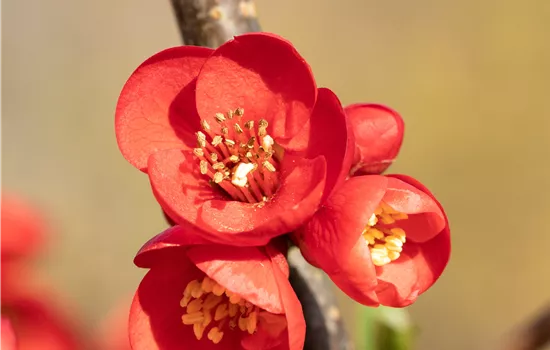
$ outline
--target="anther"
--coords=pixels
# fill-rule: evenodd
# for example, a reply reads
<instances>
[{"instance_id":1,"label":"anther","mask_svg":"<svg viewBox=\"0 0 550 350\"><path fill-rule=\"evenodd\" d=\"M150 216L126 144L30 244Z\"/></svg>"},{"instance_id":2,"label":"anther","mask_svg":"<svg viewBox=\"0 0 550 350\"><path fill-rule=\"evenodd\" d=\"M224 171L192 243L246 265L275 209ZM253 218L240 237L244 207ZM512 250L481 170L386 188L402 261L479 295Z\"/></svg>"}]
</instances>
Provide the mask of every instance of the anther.
<instances>
[{"instance_id":1,"label":"anther","mask_svg":"<svg viewBox=\"0 0 550 350\"><path fill-rule=\"evenodd\" d=\"M247 121L244 125L246 129L247 128L249 130L253 129L254 127L254 121L252 120Z\"/></svg>"},{"instance_id":2,"label":"anther","mask_svg":"<svg viewBox=\"0 0 550 350\"><path fill-rule=\"evenodd\" d=\"M209 332L207 336L209 340L210 340L215 344L217 344L222 340L223 336L224 333L219 330L218 327L213 327Z\"/></svg>"},{"instance_id":3,"label":"anther","mask_svg":"<svg viewBox=\"0 0 550 350\"><path fill-rule=\"evenodd\" d=\"M224 125L221 129L221 133L224 135L228 135L229 131L230 130L226 127Z\"/></svg>"},{"instance_id":4,"label":"anther","mask_svg":"<svg viewBox=\"0 0 550 350\"><path fill-rule=\"evenodd\" d=\"M200 163L200 171L203 175L207 174L208 169L208 165L207 161L203 160L201 160Z\"/></svg>"},{"instance_id":5,"label":"anther","mask_svg":"<svg viewBox=\"0 0 550 350\"><path fill-rule=\"evenodd\" d=\"M226 120L225 116L221 113L216 113L215 116L216 120L220 123L224 122Z\"/></svg>"},{"instance_id":6,"label":"anther","mask_svg":"<svg viewBox=\"0 0 550 350\"><path fill-rule=\"evenodd\" d=\"M213 163L212 168L216 170L220 170L225 168L225 166L223 162L219 162L214 164Z\"/></svg>"},{"instance_id":7,"label":"anther","mask_svg":"<svg viewBox=\"0 0 550 350\"><path fill-rule=\"evenodd\" d=\"M264 161L262 164L267 170L271 172L275 172L276 170L274 166L268 161Z\"/></svg>"},{"instance_id":8,"label":"anther","mask_svg":"<svg viewBox=\"0 0 550 350\"><path fill-rule=\"evenodd\" d=\"M216 147L223 141L223 138L221 136L217 135L213 138L212 143L212 144L215 148Z\"/></svg>"},{"instance_id":9,"label":"anther","mask_svg":"<svg viewBox=\"0 0 550 350\"><path fill-rule=\"evenodd\" d=\"M234 163L238 163L239 161L239 156L235 155L233 155L229 157L229 160Z\"/></svg>"},{"instance_id":10,"label":"anther","mask_svg":"<svg viewBox=\"0 0 550 350\"><path fill-rule=\"evenodd\" d=\"M234 147L236 143L234 143L236 142L230 139L225 139L225 144L230 147Z\"/></svg>"},{"instance_id":11,"label":"anther","mask_svg":"<svg viewBox=\"0 0 550 350\"><path fill-rule=\"evenodd\" d=\"M199 311L195 312L186 314L182 316L182 323L186 325L196 324L202 322L204 319L203 313Z\"/></svg>"},{"instance_id":12,"label":"anther","mask_svg":"<svg viewBox=\"0 0 550 350\"><path fill-rule=\"evenodd\" d=\"M234 126L235 132L237 132L239 134L243 133L243 130L238 123L235 123Z\"/></svg>"},{"instance_id":13,"label":"anther","mask_svg":"<svg viewBox=\"0 0 550 350\"><path fill-rule=\"evenodd\" d=\"M212 294L220 296L223 295L225 291L225 288L222 286L218 284L217 284L213 286Z\"/></svg>"},{"instance_id":14,"label":"anther","mask_svg":"<svg viewBox=\"0 0 550 350\"><path fill-rule=\"evenodd\" d=\"M232 119L234 115L234 111L230 110L227 112L227 115L228 119Z\"/></svg>"},{"instance_id":15,"label":"anther","mask_svg":"<svg viewBox=\"0 0 550 350\"><path fill-rule=\"evenodd\" d=\"M235 114L238 116L243 116L244 114L244 109L242 108L238 108L235 110Z\"/></svg>"},{"instance_id":16,"label":"anther","mask_svg":"<svg viewBox=\"0 0 550 350\"><path fill-rule=\"evenodd\" d=\"M201 127L207 132L209 132L211 130L210 126L206 120L202 119L201 120Z\"/></svg>"},{"instance_id":17,"label":"anther","mask_svg":"<svg viewBox=\"0 0 550 350\"><path fill-rule=\"evenodd\" d=\"M195 148L194 147L193 152L196 156L200 157L204 156L204 152L202 148Z\"/></svg>"},{"instance_id":18,"label":"anther","mask_svg":"<svg viewBox=\"0 0 550 350\"><path fill-rule=\"evenodd\" d=\"M214 182L218 184L222 182L224 177L224 174L220 172L217 172L215 173L213 178Z\"/></svg>"},{"instance_id":19,"label":"anther","mask_svg":"<svg viewBox=\"0 0 550 350\"><path fill-rule=\"evenodd\" d=\"M218 160L218 155L216 153L212 153L210 156L211 160L215 162Z\"/></svg>"},{"instance_id":20,"label":"anther","mask_svg":"<svg viewBox=\"0 0 550 350\"><path fill-rule=\"evenodd\" d=\"M201 147L206 147L206 138L205 134L200 131L199 130L196 134L198 143Z\"/></svg>"}]
</instances>

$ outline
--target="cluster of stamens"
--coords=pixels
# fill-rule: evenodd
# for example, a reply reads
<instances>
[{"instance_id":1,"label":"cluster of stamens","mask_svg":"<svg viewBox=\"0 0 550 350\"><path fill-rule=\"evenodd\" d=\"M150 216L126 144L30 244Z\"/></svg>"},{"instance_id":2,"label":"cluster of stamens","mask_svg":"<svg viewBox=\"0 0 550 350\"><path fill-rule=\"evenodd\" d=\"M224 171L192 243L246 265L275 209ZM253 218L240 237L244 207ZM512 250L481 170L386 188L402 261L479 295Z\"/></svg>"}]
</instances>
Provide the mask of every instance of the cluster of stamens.
<instances>
[{"instance_id":1,"label":"cluster of stamens","mask_svg":"<svg viewBox=\"0 0 550 350\"><path fill-rule=\"evenodd\" d=\"M383 266L399 258L406 240L406 235L404 230L396 226L396 221L408 219L408 215L397 211L382 201L379 206L372 215L364 229L362 235L367 242L369 247L373 264L377 266Z\"/></svg>"},{"instance_id":2,"label":"cluster of stamens","mask_svg":"<svg viewBox=\"0 0 550 350\"><path fill-rule=\"evenodd\" d=\"M193 326L194 334L198 340L201 340L207 328L211 327L207 333L207 338L217 345L221 341L226 331L238 329L253 334L257 328L259 308L235 294L227 290L209 277L204 277L203 281L195 280L189 282L185 289L183 297L180 302L180 306L186 309L182 319L183 324Z\"/></svg>"},{"instance_id":3,"label":"cluster of stamens","mask_svg":"<svg viewBox=\"0 0 550 350\"><path fill-rule=\"evenodd\" d=\"M215 113L215 119L219 128L217 132L205 119L201 120L201 126L203 130L196 133L198 147L194 149L194 154L198 157L201 174L208 176L212 182L222 187L233 199L253 203L265 201L275 192L278 186L278 179L275 166L278 162L274 157L274 139L267 133L268 121L261 119L256 131L254 120L244 121L244 111L241 107L235 110L224 113Z\"/></svg>"}]
</instances>

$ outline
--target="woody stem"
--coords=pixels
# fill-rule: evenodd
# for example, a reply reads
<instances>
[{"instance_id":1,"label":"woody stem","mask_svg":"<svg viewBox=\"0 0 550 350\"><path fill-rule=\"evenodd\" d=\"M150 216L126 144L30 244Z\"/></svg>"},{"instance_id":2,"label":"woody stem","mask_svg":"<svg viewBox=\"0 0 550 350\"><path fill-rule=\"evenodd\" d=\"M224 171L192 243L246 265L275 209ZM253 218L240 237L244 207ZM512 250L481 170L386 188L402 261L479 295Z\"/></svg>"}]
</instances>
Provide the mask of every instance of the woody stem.
<instances>
[{"instance_id":1,"label":"woody stem","mask_svg":"<svg viewBox=\"0 0 550 350\"><path fill-rule=\"evenodd\" d=\"M215 48L219 46L236 35L243 34L249 32L256 32L261 31L258 21L255 15L254 4L253 0L171 0L182 39L185 44Z\"/></svg>"}]
</instances>

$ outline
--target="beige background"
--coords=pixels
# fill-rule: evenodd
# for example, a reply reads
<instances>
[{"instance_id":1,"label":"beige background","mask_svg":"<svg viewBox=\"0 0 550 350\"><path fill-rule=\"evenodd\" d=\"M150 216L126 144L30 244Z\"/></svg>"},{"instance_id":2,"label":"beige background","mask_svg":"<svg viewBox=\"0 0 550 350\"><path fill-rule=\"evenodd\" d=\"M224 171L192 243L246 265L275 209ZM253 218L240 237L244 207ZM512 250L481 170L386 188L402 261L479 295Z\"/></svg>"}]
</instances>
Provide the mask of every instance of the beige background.
<instances>
[{"instance_id":1,"label":"beige background","mask_svg":"<svg viewBox=\"0 0 550 350\"><path fill-rule=\"evenodd\" d=\"M344 103L374 101L388 104L401 112L406 121L406 136L402 153L392 171L408 173L420 179L434 191L448 211L453 231L453 254L451 264L440 282L409 309L422 331L417 349L493 349L509 329L550 299L549 249L550 243L550 156L550 103L550 2L543 0L517 1L337 0L258 0L257 8L264 29L288 37L311 64L320 85L334 89ZM113 128L113 113L118 93L129 74L141 61L157 51L180 43L168 1L132 0L104 1L4 0L2 10L3 186L28 195L48 210L57 238L44 267L69 300L78 304L87 323L99 321L106 311L125 295L133 291L143 272L132 266L132 255L148 237L165 227L146 178L126 163L117 150Z\"/></svg>"}]
</instances>

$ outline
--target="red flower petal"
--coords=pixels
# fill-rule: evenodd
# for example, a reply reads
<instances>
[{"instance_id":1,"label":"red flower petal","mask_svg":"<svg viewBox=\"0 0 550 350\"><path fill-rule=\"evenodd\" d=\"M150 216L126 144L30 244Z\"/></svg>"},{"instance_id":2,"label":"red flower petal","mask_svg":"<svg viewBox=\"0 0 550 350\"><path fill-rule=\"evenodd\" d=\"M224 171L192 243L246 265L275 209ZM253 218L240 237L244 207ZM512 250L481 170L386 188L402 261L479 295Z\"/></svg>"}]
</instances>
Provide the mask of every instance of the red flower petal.
<instances>
[{"instance_id":1,"label":"red flower petal","mask_svg":"<svg viewBox=\"0 0 550 350\"><path fill-rule=\"evenodd\" d=\"M405 182L428 194L438 205L445 218L445 229L429 241L419 244L412 242L407 242L404 246L403 254L397 261L379 268L379 277L380 283L377 292L382 304L395 307L403 307L411 304L416 300L417 296L423 293L433 285L441 275L449 260L451 248L449 225L443 209L426 187L413 178L403 175L388 175Z\"/></svg>"},{"instance_id":2,"label":"red flower petal","mask_svg":"<svg viewBox=\"0 0 550 350\"><path fill-rule=\"evenodd\" d=\"M201 174L199 166L192 152L174 149L156 152L149 159L149 176L154 194L164 211L172 218L179 222L185 222L196 223L198 216L198 209L205 201L215 199L225 200L224 196L210 185L206 176Z\"/></svg>"},{"instance_id":3,"label":"red flower petal","mask_svg":"<svg viewBox=\"0 0 550 350\"><path fill-rule=\"evenodd\" d=\"M307 224L296 232L295 238L305 258L311 263L323 269L344 291L349 292L351 297L364 304L372 305L377 298L373 293L373 288L376 284L375 272L365 243L361 236L363 230L370 217L379 204L386 190L388 179L382 176L362 176L349 179L329 197L323 206Z\"/></svg>"},{"instance_id":4,"label":"red flower petal","mask_svg":"<svg viewBox=\"0 0 550 350\"><path fill-rule=\"evenodd\" d=\"M281 166L281 184L275 195L263 205L217 199L209 200L201 207L199 226L204 230L218 235L219 243L225 243L233 245L264 245L273 237L295 230L313 215L318 208L325 184L326 164L323 157L318 157L312 160L286 155Z\"/></svg>"},{"instance_id":5,"label":"red flower petal","mask_svg":"<svg viewBox=\"0 0 550 350\"><path fill-rule=\"evenodd\" d=\"M354 131L356 146L354 163L350 173L358 175L369 174L380 174L390 166L397 155L402 144L404 131L404 123L400 115L395 111L385 106L374 104L353 104L345 108L348 121Z\"/></svg>"},{"instance_id":6,"label":"red flower petal","mask_svg":"<svg viewBox=\"0 0 550 350\"><path fill-rule=\"evenodd\" d=\"M206 62L200 72L197 82L196 98L199 115L215 126L214 114L218 112L222 113L241 107L245 112L245 119L257 121L262 118L269 122L269 133L275 140L289 138L297 134L307 121L315 104L317 90L310 68L305 61L296 51L292 44L276 35L264 33L251 33L236 37L219 47Z\"/></svg>"},{"instance_id":7,"label":"red flower petal","mask_svg":"<svg viewBox=\"0 0 550 350\"><path fill-rule=\"evenodd\" d=\"M208 276L229 290L263 309L276 314L283 314L284 310L276 280L273 274L273 266L268 256L257 247L231 247L216 245L198 246L189 248L187 255L194 264Z\"/></svg>"},{"instance_id":8,"label":"red flower petal","mask_svg":"<svg viewBox=\"0 0 550 350\"><path fill-rule=\"evenodd\" d=\"M142 281L134 298L130 312L129 331L130 340L133 350L178 350L183 348L212 350L225 349L239 349L239 338L236 336L237 332L227 332L219 344L214 344L204 336L199 342L194 335L192 327L184 325L181 320L184 311L179 305L185 288L190 281L204 277L204 273L195 267L186 257L182 250L179 255L179 259L164 262L162 266L157 266L149 271Z\"/></svg>"},{"instance_id":9,"label":"red flower petal","mask_svg":"<svg viewBox=\"0 0 550 350\"><path fill-rule=\"evenodd\" d=\"M168 49L160 52L148 59L136 69L123 88L117 104L115 119L116 134L119 147L124 157L133 165L143 171L147 171L147 160L150 155L160 150L175 148L185 148L186 143L192 148L195 142L194 133L200 128L199 119L193 102L194 92L194 86L193 82L207 57L212 53L212 49L190 46L182 46Z\"/></svg>"},{"instance_id":10,"label":"red flower petal","mask_svg":"<svg viewBox=\"0 0 550 350\"><path fill-rule=\"evenodd\" d=\"M288 274L278 268L275 261L281 258L279 255L275 254L271 250L271 259L274 263L275 266L273 270L275 278L279 287L279 291L285 312L287 321L287 326L289 350L302 350L304 345L306 325L301 304L298 298L288 280Z\"/></svg>"},{"instance_id":11,"label":"red flower petal","mask_svg":"<svg viewBox=\"0 0 550 350\"><path fill-rule=\"evenodd\" d=\"M436 200L432 197L421 190L394 177L388 177L388 188L383 200L393 208L400 212L409 214L409 218L399 222L398 226L405 230L408 238L415 242L421 243L430 240L443 230L446 225L445 217Z\"/></svg>"},{"instance_id":12,"label":"red flower petal","mask_svg":"<svg viewBox=\"0 0 550 350\"><path fill-rule=\"evenodd\" d=\"M45 239L45 224L42 217L38 211L19 197L15 195L7 193L2 193L1 202L1 258L3 264L10 260L35 254L41 247Z\"/></svg>"},{"instance_id":13,"label":"red flower petal","mask_svg":"<svg viewBox=\"0 0 550 350\"><path fill-rule=\"evenodd\" d=\"M144 268L150 268L154 266L156 262L160 259L166 258L165 255L170 254L165 251L172 248L185 247L193 245L206 244L210 244L212 243L205 239L205 235L196 228L189 224L185 223L181 225L174 226L157 235L144 244L134 259L136 266Z\"/></svg>"},{"instance_id":14,"label":"red flower petal","mask_svg":"<svg viewBox=\"0 0 550 350\"><path fill-rule=\"evenodd\" d=\"M296 137L292 139L288 147L294 151L306 148L305 156L309 158L314 158L320 155L324 156L327 163L327 177L322 202L332 193L333 189L341 185L348 175L353 159L355 145L352 130L348 130L349 128L343 109L336 95L328 89L320 87L317 102L309 123Z\"/></svg>"}]
</instances>

